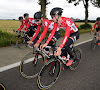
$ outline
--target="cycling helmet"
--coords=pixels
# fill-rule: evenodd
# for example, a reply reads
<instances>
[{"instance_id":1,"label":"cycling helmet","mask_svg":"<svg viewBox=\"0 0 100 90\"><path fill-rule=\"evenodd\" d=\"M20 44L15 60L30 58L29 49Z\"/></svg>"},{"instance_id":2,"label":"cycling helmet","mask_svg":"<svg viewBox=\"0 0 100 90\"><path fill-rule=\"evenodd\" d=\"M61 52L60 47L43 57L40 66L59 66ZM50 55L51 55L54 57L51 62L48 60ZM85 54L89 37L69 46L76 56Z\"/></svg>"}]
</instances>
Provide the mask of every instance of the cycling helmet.
<instances>
[{"instance_id":1,"label":"cycling helmet","mask_svg":"<svg viewBox=\"0 0 100 90\"><path fill-rule=\"evenodd\" d=\"M53 16L58 15L62 15L63 11L63 9L58 7L53 8L50 12L50 15Z\"/></svg>"},{"instance_id":2,"label":"cycling helmet","mask_svg":"<svg viewBox=\"0 0 100 90\"><path fill-rule=\"evenodd\" d=\"M36 12L34 15L34 19L41 19L43 17L43 13L41 12Z\"/></svg>"},{"instance_id":3,"label":"cycling helmet","mask_svg":"<svg viewBox=\"0 0 100 90\"><path fill-rule=\"evenodd\" d=\"M17 19L22 20L24 18L21 16Z\"/></svg>"},{"instance_id":4,"label":"cycling helmet","mask_svg":"<svg viewBox=\"0 0 100 90\"><path fill-rule=\"evenodd\" d=\"M100 17L99 16L96 20L96 21L100 21Z\"/></svg>"},{"instance_id":5,"label":"cycling helmet","mask_svg":"<svg viewBox=\"0 0 100 90\"><path fill-rule=\"evenodd\" d=\"M28 15L30 14L26 13L23 15L25 19L26 16L30 16Z\"/></svg>"}]
</instances>

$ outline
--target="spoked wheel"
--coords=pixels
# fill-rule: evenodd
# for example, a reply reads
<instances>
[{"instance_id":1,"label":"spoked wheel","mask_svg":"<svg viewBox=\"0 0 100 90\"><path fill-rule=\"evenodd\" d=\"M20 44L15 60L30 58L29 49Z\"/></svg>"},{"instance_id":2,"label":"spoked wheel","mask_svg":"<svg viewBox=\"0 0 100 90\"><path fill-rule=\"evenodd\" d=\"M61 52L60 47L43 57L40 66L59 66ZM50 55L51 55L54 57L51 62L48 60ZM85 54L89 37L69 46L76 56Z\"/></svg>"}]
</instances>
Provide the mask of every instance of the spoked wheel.
<instances>
[{"instance_id":1,"label":"spoked wheel","mask_svg":"<svg viewBox=\"0 0 100 90\"><path fill-rule=\"evenodd\" d=\"M92 38L94 39L91 41L91 50L94 50L97 45L97 41L96 38Z\"/></svg>"},{"instance_id":2,"label":"spoked wheel","mask_svg":"<svg viewBox=\"0 0 100 90\"><path fill-rule=\"evenodd\" d=\"M68 67L71 69L69 70L75 70L78 66L80 63L82 57L82 53L80 49L79 48L75 48L74 47L73 52L75 58L72 65Z\"/></svg>"},{"instance_id":3,"label":"spoked wheel","mask_svg":"<svg viewBox=\"0 0 100 90\"><path fill-rule=\"evenodd\" d=\"M18 38L18 36L15 36L11 38L10 43L11 46L16 47L16 42Z\"/></svg>"},{"instance_id":4,"label":"spoked wheel","mask_svg":"<svg viewBox=\"0 0 100 90\"><path fill-rule=\"evenodd\" d=\"M39 88L42 89L47 89L51 87L57 80L60 74L61 70L61 62L59 60L55 60L53 59L49 61L42 67L42 68L38 76L38 78L37 83Z\"/></svg>"},{"instance_id":5,"label":"spoked wheel","mask_svg":"<svg viewBox=\"0 0 100 90\"><path fill-rule=\"evenodd\" d=\"M5 86L1 83L0 84L0 90L6 90Z\"/></svg>"},{"instance_id":6,"label":"spoked wheel","mask_svg":"<svg viewBox=\"0 0 100 90\"><path fill-rule=\"evenodd\" d=\"M44 59L43 55L38 52L32 52L28 54L22 59L20 66L20 71L21 75L25 78L29 78L28 79L36 77L43 66L44 64Z\"/></svg>"},{"instance_id":7,"label":"spoked wheel","mask_svg":"<svg viewBox=\"0 0 100 90\"><path fill-rule=\"evenodd\" d=\"M27 40L26 42L25 37L20 37L20 39L19 37L16 43L16 45L19 47L17 48L24 49L27 47Z\"/></svg>"}]
</instances>

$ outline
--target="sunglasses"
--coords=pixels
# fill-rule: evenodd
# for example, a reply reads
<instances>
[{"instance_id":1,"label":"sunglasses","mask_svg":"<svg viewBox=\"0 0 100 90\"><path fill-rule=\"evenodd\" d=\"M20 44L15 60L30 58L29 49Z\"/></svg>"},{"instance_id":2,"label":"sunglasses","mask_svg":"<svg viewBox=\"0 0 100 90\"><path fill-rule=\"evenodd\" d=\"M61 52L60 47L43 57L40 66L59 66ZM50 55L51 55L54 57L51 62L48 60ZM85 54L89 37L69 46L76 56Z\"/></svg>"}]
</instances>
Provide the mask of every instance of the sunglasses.
<instances>
[{"instance_id":1,"label":"sunglasses","mask_svg":"<svg viewBox=\"0 0 100 90\"><path fill-rule=\"evenodd\" d=\"M40 19L37 19L34 21L39 22Z\"/></svg>"},{"instance_id":2,"label":"sunglasses","mask_svg":"<svg viewBox=\"0 0 100 90\"><path fill-rule=\"evenodd\" d=\"M52 19L54 16L51 16Z\"/></svg>"}]
</instances>

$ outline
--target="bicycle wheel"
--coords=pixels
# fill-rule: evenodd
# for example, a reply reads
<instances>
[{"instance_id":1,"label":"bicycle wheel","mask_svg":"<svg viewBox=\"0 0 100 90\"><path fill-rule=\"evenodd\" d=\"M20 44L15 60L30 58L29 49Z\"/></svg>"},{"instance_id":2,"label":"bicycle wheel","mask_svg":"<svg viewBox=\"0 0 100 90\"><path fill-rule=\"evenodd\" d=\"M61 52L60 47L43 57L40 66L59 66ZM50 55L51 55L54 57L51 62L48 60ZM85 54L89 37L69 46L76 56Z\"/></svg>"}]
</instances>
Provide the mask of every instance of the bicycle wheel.
<instances>
[{"instance_id":1,"label":"bicycle wheel","mask_svg":"<svg viewBox=\"0 0 100 90\"><path fill-rule=\"evenodd\" d=\"M27 46L27 40L26 42L25 37L22 37L18 38L18 39L16 43L17 47L21 49L25 49Z\"/></svg>"},{"instance_id":2,"label":"bicycle wheel","mask_svg":"<svg viewBox=\"0 0 100 90\"><path fill-rule=\"evenodd\" d=\"M38 52L32 52L28 54L22 59L22 60L20 64L20 72L23 77L26 78L30 79L36 77L38 74L43 65L44 60L44 56Z\"/></svg>"},{"instance_id":3,"label":"bicycle wheel","mask_svg":"<svg viewBox=\"0 0 100 90\"><path fill-rule=\"evenodd\" d=\"M16 42L18 38L18 36L13 36L10 41L10 45L14 47L16 46Z\"/></svg>"},{"instance_id":4,"label":"bicycle wheel","mask_svg":"<svg viewBox=\"0 0 100 90\"><path fill-rule=\"evenodd\" d=\"M1 83L0 84L0 90L6 90L5 86Z\"/></svg>"},{"instance_id":5,"label":"bicycle wheel","mask_svg":"<svg viewBox=\"0 0 100 90\"><path fill-rule=\"evenodd\" d=\"M37 83L39 88L42 89L47 89L51 87L57 80L60 74L61 70L61 62L58 60L53 59L49 61L42 67L42 68L38 76Z\"/></svg>"},{"instance_id":6,"label":"bicycle wheel","mask_svg":"<svg viewBox=\"0 0 100 90\"><path fill-rule=\"evenodd\" d=\"M82 57L82 53L80 49L79 48L75 48L74 47L73 52L75 58L71 66L69 66L70 70L75 70L78 66L80 63Z\"/></svg>"},{"instance_id":7,"label":"bicycle wheel","mask_svg":"<svg viewBox=\"0 0 100 90\"><path fill-rule=\"evenodd\" d=\"M92 38L94 39L91 41L91 50L94 50L97 44L97 42L96 38Z\"/></svg>"}]
</instances>

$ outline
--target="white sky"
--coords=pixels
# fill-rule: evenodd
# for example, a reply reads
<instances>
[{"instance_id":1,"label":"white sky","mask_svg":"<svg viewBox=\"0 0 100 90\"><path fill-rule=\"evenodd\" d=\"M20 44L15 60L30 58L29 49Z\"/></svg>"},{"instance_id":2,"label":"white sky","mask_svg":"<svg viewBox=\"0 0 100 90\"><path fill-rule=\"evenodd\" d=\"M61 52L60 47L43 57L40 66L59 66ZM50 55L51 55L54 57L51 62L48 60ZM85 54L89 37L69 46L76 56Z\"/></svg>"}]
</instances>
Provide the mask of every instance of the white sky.
<instances>
[{"instance_id":1,"label":"white sky","mask_svg":"<svg viewBox=\"0 0 100 90\"><path fill-rule=\"evenodd\" d=\"M21 16L25 13L29 13L31 18L32 16L33 18L34 13L40 10L40 5L37 4L38 0L0 0L0 19L16 19L20 16ZM67 1L65 0L48 0L51 1L51 4L47 5L47 18L51 19L49 14L51 9L54 7L60 7L64 9L63 16L66 17L72 17L82 19L84 19L85 15L85 11L84 13L85 10L83 6L83 5L82 1L78 6L74 6L72 2L72 4L67 3ZM97 19L95 18L100 16L100 8L94 7L90 2L89 5L89 19Z\"/></svg>"}]
</instances>

